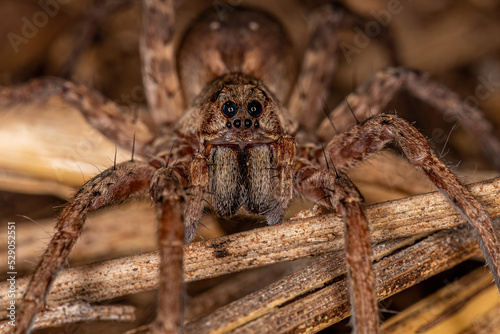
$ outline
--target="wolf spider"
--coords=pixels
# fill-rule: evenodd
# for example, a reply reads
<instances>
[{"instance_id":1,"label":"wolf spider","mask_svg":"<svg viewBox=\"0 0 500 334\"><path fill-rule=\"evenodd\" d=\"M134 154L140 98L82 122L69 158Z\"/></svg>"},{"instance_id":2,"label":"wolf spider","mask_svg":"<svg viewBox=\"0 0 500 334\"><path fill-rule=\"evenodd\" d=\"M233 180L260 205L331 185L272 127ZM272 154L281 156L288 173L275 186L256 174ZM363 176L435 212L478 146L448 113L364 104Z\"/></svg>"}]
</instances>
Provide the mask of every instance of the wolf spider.
<instances>
[{"instance_id":1,"label":"wolf spider","mask_svg":"<svg viewBox=\"0 0 500 334\"><path fill-rule=\"evenodd\" d=\"M182 332L182 259L184 242L192 242L207 199L216 215L230 217L240 210L265 216L269 225L278 224L295 193L343 215L345 223L345 245L350 285L354 332L373 333L378 332L379 320L371 262L370 237L361 194L344 172L391 144L397 144L412 165L426 176L442 192L469 223L479 240L496 282L500 286L500 246L487 213L480 204L437 157L422 134L401 117L379 113L386 103L402 88L452 115L467 128L474 132L493 156L498 157L498 144L490 126L478 111L461 104L457 95L429 79L428 75L402 68L387 68L359 87L335 113L350 118L351 109L361 121L345 132L334 135L323 148L316 137L309 145L301 142L307 138L304 131L320 119L335 61L336 46L335 32L341 20L339 12L328 5L311 10L310 40L298 76L291 45L282 26L268 14L248 8L235 8L222 20L214 13L206 13L198 19L185 36L176 57L173 43L174 1L144 0L142 48L144 82L151 114L160 130L157 136L144 132L135 137L135 154L140 157L113 166L86 182L65 207L57 224L57 229L28 286L14 332L23 333L29 331L36 313L43 305L51 284L79 236L87 215L91 211L149 193L158 212L161 263L158 311L150 330L159 333ZM122 146L129 147L131 134L135 130L131 119L114 113L115 107L95 92L76 84L58 78L35 80L26 86L2 89L0 97L6 105L22 99L43 99L57 93L81 111L90 123Z\"/></svg>"}]
</instances>

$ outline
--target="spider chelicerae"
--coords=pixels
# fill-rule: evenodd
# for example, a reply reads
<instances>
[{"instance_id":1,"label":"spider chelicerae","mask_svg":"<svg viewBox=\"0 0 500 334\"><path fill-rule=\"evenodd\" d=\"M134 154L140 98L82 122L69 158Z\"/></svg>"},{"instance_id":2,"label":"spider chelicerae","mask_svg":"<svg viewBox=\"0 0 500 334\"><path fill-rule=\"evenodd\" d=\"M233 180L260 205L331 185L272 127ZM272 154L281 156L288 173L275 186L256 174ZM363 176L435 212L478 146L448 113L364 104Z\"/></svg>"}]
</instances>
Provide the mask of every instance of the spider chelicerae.
<instances>
[{"instance_id":1,"label":"spider chelicerae","mask_svg":"<svg viewBox=\"0 0 500 334\"><path fill-rule=\"evenodd\" d=\"M80 234L87 212L149 193L157 210L160 229L161 263L158 314L150 330L161 332L180 332L182 321L182 256L184 242L193 240L206 200L216 215L230 217L240 210L265 216L270 226L279 223L295 193L343 215L346 226L346 250L355 328L359 332L375 332L378 327L378 315L370 262L370 243L362 197L344 172L391 143L398 145L409 161L435 184L468 221L484 242L485 255L495 274L498 270L498 244L487 214L479 203L434 154L423 136L409 123L394 115L381 115L380 110L403 85L412 93L450 114L475 134L493 157L498 156L499 146L491 127L477 110L461 103L458 96L424 74L402 68L386 68L358 88L335 113L320 126L317 137L312 139L310 134L323 114L323 106L335 64L336 45L335 32L342 20L341 11L328 5L310 10L310 40L299 69L292 55L293 49L281 25L269 15L253 9L239 7L227 9L222 18L219 11L202 14L191 27L176 51L172 42L175 12L172 3L144 1L143 38L141 42L146 93L157 131L154 135L147 129L138 129L132 118L119 114L117 107L86 87L56 78L36 80L24 86L2 89L1 96L4 107L26 99L41 100L57 94L81 111L91 124L121 145L135 150L132 160L114 165L86 183L65 208L59 220L57 230L29 286L17 320L16 331L24 333L37 309L41 308L48 288ZM221 244L214 246L217 257L226 257L229 247ZM359 122L344 132L346 122L353 122L352 112ZM327 141L324 147L318 144L322 138Z\"/></svg>"}]
</instances>

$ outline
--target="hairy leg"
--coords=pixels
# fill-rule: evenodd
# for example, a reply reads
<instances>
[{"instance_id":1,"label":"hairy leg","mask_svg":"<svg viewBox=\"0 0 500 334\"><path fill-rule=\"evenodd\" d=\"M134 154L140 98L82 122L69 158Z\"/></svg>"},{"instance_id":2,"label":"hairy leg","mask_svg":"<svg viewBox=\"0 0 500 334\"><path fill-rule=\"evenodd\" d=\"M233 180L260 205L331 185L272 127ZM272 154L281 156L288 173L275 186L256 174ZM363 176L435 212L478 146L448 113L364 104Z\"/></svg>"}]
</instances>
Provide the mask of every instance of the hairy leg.
<instances>
[{"instance_id":1,"label":"hairy leg","mask_svg":"<svg viewBox=\"0 0 500 334\"><path fill-rule=\"evenodd\" d=\"M355 187L342 173L361 162L371 154L379 151L391 142L397 143L402 149L407 159L433 183L448 199L473 228L479 240L481 247L497 283L500 287L499 273L500 263L500 246L488 215L481 205L436 156L423 136L416 129L403 119L390 115L378 115L362 122L347 132L334 137L322 151L301 150L299 154L307 158L298 160L300 182L296 183L297 192L316 201L325 206L334 208L344 215L346 223L346 249L351 286L351 302L353 306L354 324L358 332L366 331L373 332L373 326L378 325L378 318L373 285L365 282L373 282L369 261L370 249L368 229L361 204L361 196L354 191ZM327 167L333 163L336 172L329 170L319 170L319 166ZM319 160L317 165L306 162L314 162L315 158Z\"/></svg>"},{"instance_id":2,"label":"hairy leg","mask_svg":"<svg viewBox=\"0 0 500 334\"><path fill-rule=\"evenodd\" d=\"M185 203L185 192L182 183L182 177L174 170L167 168L160 168L154 175L151 182L150 194L157 207L159 226L160 256L160 280L158 304L156 319L152 329L152 333L181 333L183 321L183 261L184 229L182 209Z\"/></svg>"},{"instance_id":3,"label":"hairy leg","mask_svg":"<svg viewBox=\"0 0 500 334\"><path fill-rule=\"evenodd\" d=\"M431 79L429 74L399 67L397 68L389 67L377 73L370 79L358 87L355 92L346 97L348 104L344 101L330 113L330 117L338 132L343 132L355 123L351 110L351 108L360 122L372 116L383 112L385 107L401 90L406 89L413 95L430 104L445 115L457 121L480 141L482 147L498 168L500 168L500 140L496 134L493 127L479 110L464 102L465 100L445 86ZM326 140L336 134L327 118L322 123L318 132L318 139Z\"/></svg>"},{"instance_id":4,"label":"hairy leg","mask_svg":"<svg viewBox=\"0 0 500 334\"><path fill-rule=\"evenodd\" d=\"M318 170L306 167L301 170L298 176L301 181L296 183L296 192L326 207L334 209L343 215L345 224L345 246L350 287L350 296L353 319L354 333L379 333L379 317L375 292L374 276L371 267L371 251L370 236L368 228L368 222L364 210L362 197L355 186L344 173L331 170Z\"/></svg>"},{"instance_id":5,"label":"hairy leg","mask_svg":"<svg viewBox=\"0 0 500 334\"><path fill-rule=\"evenodd\" d=\"M79 236L88 212L108 205L115 204L132 197L141 196L147 193L151 177L155 171L154 167L143 163L133 162L126 162L117 165L103 172L87 182L70 201L64 209L56 227L56 232L51 241L31 279L27 289L17 318L18 320L14 329L14 333L24 333L28 332L38 309L43 306L44 301L52 283L62 266Z\"/></svg>"},{"instance_id":6,"label":"hairy leg","mask_svg":"<svg viewBox=\"0 0 500 334\"><path fill-rule=\"evenodd\" d=\"M160 263L160 275L159 298L156 319L151 329L155 333L181 333L183 328L184 315L183 262L183 245L193 239L203 208L204 192L208 182L207 158L199 153L195 153L188 169L181 166L173 167L161 167L153 176L150 189L151 197L157 208L159 225Z\"/></svg>"},{"instance_id":7,"label":"hairy leg","mask_svg":"<svg viewBox=\"0 0 500 334\"><path fill-rule=\"evenodd\" d=\"M399 145L407 158L414 167L425 175L461 214L471 226L476 234L487 262L495 278L496 283L500 288L500 244L487 213L477 199L473 197L457 178L437 157L421 133L403 119L392 115L378 115L355 126L349 131L333 138L325 149L329 161L333 162L337 169L344 171L364 160L367 156L384 148L388 143L393 142ZM321 162L326 166L324 158L320 157Z\"/></svg>"},{"instance_id":8,"label":"hairy leg","mask_svg":"<svg viewBox=\"0 0 500 334\"><path fill-rule=\"evenodd\" d=\"M266 217L268 224L273 225L281 221L286 210L293 196L293 166L296 154L296 146L294 138L288 135L286 135L279 139L277 146L277 157L276 176L278 180L274 196L277 205L267 212Z\"/></svg>"},{"instance_id":9,"label":"hairy leg","mask_svg":"<svg viewBox=\"0 0 500 334\"><path fill-rule=\"evenodd\" d=\"M176 122L180 117L184 109L184 103L176 68L176 60L173 40L175 16L175 0L164 1L150 0L143 0L143 24L142 37L140 43L140 47L143 66L143 80L147 98L151 113L157 125L167 125Z\"/></svg>"},{"instance_id":10,"label":"hairy leg","mask_svg":"<svg viewBox=\"0 0 500 334\"><path fill-rule=\"evenodd\" d=\"M152 134L146 126L139 121L135 121L130 117L121 112L119 106L103 97L101 94L86 87L60 78L50 77L51 78L36 79L22 85L14 87L0 87L0 109L3 109L24 104L28 101L31 103L42 102L47 100L54 96L58 95L66 102L81 112L87 121L104 135L123 147L131 149L134 143L134 135L136 151L140 154L144 154L144 149L154 138Z\"/></svg>"},{"instance_id":11,"label":"hairy leg","mask_svg":"<svg viewBox=\"0 0 500 334\"><path fill-rule=\"evenodd\" d=\"M301 69L295 86L290 97L289 104L289 111L293 118L298 121L301 126L307 129L313 129L317 124L323 115L323 105L327 97L332 76L337 64L336 57L337 44L336 35L336 31L342 17L341 12L328 5L324 5L312 11L309 15L308 20L310 40L304 56Z\"/></svg>"}]
</instances>

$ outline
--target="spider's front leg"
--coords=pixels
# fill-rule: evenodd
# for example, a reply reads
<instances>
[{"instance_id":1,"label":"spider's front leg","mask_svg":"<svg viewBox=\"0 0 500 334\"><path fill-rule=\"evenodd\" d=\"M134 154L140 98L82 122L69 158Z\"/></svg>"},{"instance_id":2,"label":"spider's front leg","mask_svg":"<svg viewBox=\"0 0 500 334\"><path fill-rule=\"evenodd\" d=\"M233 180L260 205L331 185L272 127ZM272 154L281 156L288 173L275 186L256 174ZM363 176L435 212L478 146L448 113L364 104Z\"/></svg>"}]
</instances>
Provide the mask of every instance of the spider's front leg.
<instances>
[{"instance_id":1,"label":"spider's front leg","mask_svg":"<svg viewBox=\"0 0 500 334\"><path fill-rule=\"evenodd\" d=\"M398 144L409 161L431 181L468 222L475 232L487 262L495 278L496 284L500 288L500 244L487 213L477 199L473 197L457 178L437 157L421 133L403 119L390 115L378 115L355 126L349 131L333 138L325 149L328 160L333 162L338 170L344 171L364 160L367 156L384 148L388 143L393 142ZM326 161L322 161L325 166Z\"/></svg>"},{"instance_id":2,"label":"spider's front leg","mask_svg":"<svg viewBox=\"0 0 500 334\"><path fill-rule=\"evenodd\" d=\"M183 244L192 240L196 231L196 225L202 213L203 205L203 195L208 182L207 158L201 154L195 154L188 170L179 166L175 167L163 167L157 170L151 181L150 193L158 212L160 247L160 281L158 306L156 319L152 329L152 333L181 333L183 325ZM185 174L189 171L189 176Z\"/></svg>"},{"instance_id":3,"label":"spider's front leg","mask_svg":"<svg viewBox=\"0 0 500 334\"><path fill-rule=\"evenodd\" d=\"M500 287L500 244L487 213L477 199L473 197L457 178L437 157L422 134L402 118L390 115L378 115L354 127L348 132L334 138L326 147L326 151L331 157L336 167L344 170L351 167L364 159L370 154L378 151L385 147L387 143L394 141L400 146L408 160L432 182L468 222L476 233L487 262L494 276L498 287Z\"/></svg>"},{"instance_id":4,"label":"spider's front leg","mask_svg":"<svg viewBox=\"0 0 500 334\"><path fill-rule=\"evenodd\" d=\"M350 296L353 318L354 333L377 333L379 328L379 319L373 273L371 267L371 246L367 220L363 206L363 199L356 187L344 173L328 169L323 171L312 167L304 167L299 172L299 178L301 182L296 183L296 191L301 195L314 200L319 204L335 210L343 215L345 223L345 248L346 252L350 285Z\"/></svg>"},{"instance_id":5,"label":"spider's front leg","mask_svg":"<svg viewBox=\"0 0 500 334\"><path fill-rule=\"evenodd\" d=\"M23 334L29 332L37 311L42 307L50 287L78 238L88 213L99 208L118 203L128 198L145 195L149 186L151 177L156 169L152 166L142 163L131 161L119 164L103 172L87 182L77 193L64 209L56 227L56 232L52 239L28 285L17 319L17 323L13 330L17 334Z\"/></svg>"}]
</instances>

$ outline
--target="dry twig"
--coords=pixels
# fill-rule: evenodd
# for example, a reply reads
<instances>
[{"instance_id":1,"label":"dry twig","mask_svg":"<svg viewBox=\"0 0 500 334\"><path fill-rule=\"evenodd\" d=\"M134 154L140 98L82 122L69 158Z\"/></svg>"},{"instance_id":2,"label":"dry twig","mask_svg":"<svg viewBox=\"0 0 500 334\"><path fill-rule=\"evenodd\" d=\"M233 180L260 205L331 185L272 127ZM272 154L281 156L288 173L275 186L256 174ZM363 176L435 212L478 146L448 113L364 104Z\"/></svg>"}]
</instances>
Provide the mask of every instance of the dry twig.
<instances>
[{"instance_id":1,"label":"dry twig","mask_svg":"<svg viewBox=\"0 0 500 334\"><path fill-rule=\"evenodd\" d=\"M186 325L186 333L225 333L238 328L238 332L245 333L267 332L272 333L287 333L316 332L349 316L351 312L347 277L343 254L335 254L331 256L325 256L316 263L265 288L219 309L211 315ZM413 245L393 253L374 265L374 271L377 282L378 299L384 299L444 270L452 267L479 252L479 247L466 228L462 226L451 230L441 231ZM398 248L409 245L406 241L383 244L375 250L375 255L386 254Z\"/></svg>"},{"instance_id":2,"label":"dry twig","mask_svg":"<svg viewBox=\"0 0 500 334\"><path fill-rule=\"evenodd\" d=\"M500 322L498 316L500 309L500 302L498 298L498 293L491 274L484 268L478 268L469 274L439 290L391 318L383 326L383 332L387 334L398 333L498 333L500 329Z\"/></svg>"},{"instance_id":3,"label":"dry twig","mask_svg":"<svg viewBox=\"0 0 500 334\"><path fill-rule=\"evenodd\" d=\"M343 244L342 240L343 228L341 219L334 214L297 218L283 224L190 244L185 246L185 281L191 281L212 277L278 262L288 261L305 256L315 256L323 253L342 250ZM76 300L83 300L93 302L153 289L157 286L158 257L155 252L64 270L60 273L53 286L47 301L48 306L58 305ZM371 223L372 243L379 243L431 232L440 229L455 227L463 223L462 219L439 193L431 193L405 199L374 205L366 210ZM478 197L493 218L500 216L500 178L469 185L470 190ZM466 228L462 228L462 232L448 232L440 241L440 250L449 249L450 256L455 255L450 243L457 238L466 251L461 251L460 262L472 254L478 248ZM411 255L405 260L421 269L421 263L426 259L432 264L437 263L440 270L444 269L443 259L452 262L443 254L423 253L418 256ZM0 305L5 311L7 300L7 284L0 284ZM406 278L405 287L436 273L430 270L427 275L421 274L416 277ZM28 282L28 278L18 279L18 296L21 296ZM391 258L382 261L390 265ZM393 290L385 292L385 296L392 294ZM431 249L426 245L421 251ZM345 305L345 313L350 308ZM0 315L5 318L4 310Z\"/></svg>"},{"instance_id":4,"label":"dry twig","mask_svg":"<svg viewBox=\"0 0 500 334\"><path fill-rule=\"evenodd\" d=\"M38 313L34 327L36 329L55 327L78 322L99 321L130 322L135 321L135 309L133 306L125 305L91 305L82 301L78 301L76 302L49 308ZM5 321L0 324L0 332L3 333L9 330L12 327Z\"/></svg>"}]
</instances>

